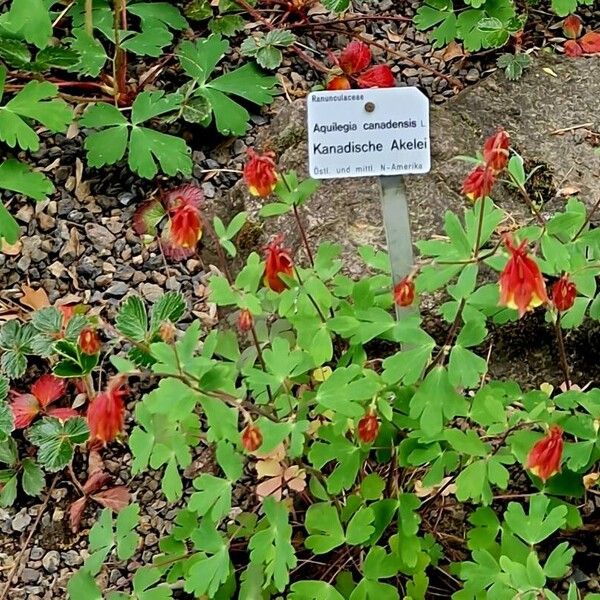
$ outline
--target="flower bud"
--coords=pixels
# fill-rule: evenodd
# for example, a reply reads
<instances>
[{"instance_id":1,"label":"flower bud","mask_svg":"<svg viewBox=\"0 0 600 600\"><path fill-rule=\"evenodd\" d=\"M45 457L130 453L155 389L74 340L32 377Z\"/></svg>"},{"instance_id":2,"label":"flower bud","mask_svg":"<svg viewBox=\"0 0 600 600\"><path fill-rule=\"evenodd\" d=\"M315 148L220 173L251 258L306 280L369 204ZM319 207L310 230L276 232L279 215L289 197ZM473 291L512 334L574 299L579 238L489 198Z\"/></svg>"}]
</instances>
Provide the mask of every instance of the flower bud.
<instances>
[{"instance_id":1,"label":"flower bud","mask_svg":"<svg viewBox=\"0 0 600 600\"><path fill-rule=\"evenodd\" d=\"M413 282L409 277L405 277L396 284L394 288L394 300L397 305L401 307L405 307L409 306L413 303L415 296L415 286Z\"/></svg>"},{"instance_id":2,"label":"flower bud","mask_svg":"<svg viewBox=\"0 0 600 600\"><path fill-rule=\"evenodd\" d=\"M565 275L553 284L552 291L552 302L558 311L565 311L570 309L574 304L577 293L575 284Z\"/></svg>"},{"instance_id":3,"label":"flower bud","mask_svg":"<svg viewBox=\"0 0 600 600\"><path fill-rule=\"evenodd\" d=\"M78 341L79 346L85 355L93 355L98 354L101 348L101 342L95 329L86 326L80 333Z\"/></svg>"},{"instance_id":4,"label":"flower bud","mask_svg":"<svg viewBox=\"0 0 600 600\"><path fill-rule=\"evenodd\" d=\"M372 443L376 438L379 431L379 422L376 416L370 411L361 418L358 424L358 436L361 441L365 443Z\"/></svg>"},{"instance_id":5,"label":"flower bud","mask_svg":"<svg viewBox=\"0 0 600 600\"><path fill-rule=\"evenodd\" d=\"M249 452L254 452L262 445L263 439L262 433L258 427L251 423L244 428L241 434L241 439L243 447Z\"/></svg>"},{"instance_id":6,"label":"flower bud","mask_svg":"<svg viewBox=\"0 0 600 600\"><path fill-rule=\"evenodd\" d=\"M159 328L159 335L162 340L167 343L171 343L175 341L176 335L176 329L174 325L171 321L164 321Z\"/></svg>"},{"instance_id":7,"label":"flower bud","mask_svg":"<svg viewBox=\"0 0 600 600\"><path fill-rule=\"evenodd\" d=\"M250 331L253 327L254 321L252 314L248 309L242 309L239 314L237 322L237 326L239 331L243 333Z\"/></svg>"}]
</instances>

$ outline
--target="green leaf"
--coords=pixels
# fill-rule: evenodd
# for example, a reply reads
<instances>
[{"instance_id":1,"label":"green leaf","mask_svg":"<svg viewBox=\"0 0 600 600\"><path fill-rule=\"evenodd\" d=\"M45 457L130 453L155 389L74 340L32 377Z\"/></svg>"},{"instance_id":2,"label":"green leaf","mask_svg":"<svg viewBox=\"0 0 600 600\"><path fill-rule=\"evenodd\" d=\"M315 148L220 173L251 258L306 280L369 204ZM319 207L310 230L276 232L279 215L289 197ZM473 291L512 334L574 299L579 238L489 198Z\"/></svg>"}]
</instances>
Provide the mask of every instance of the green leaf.
<instances>
[{"instance_id":1,"label":"green leaf","mask_svg":"<svg viewBox=\"0 0 600 600\"><path fill-rule=\"evenodd\" d=\"M512 82L521 78L525 69L531 66L532 62L530 55L521 53L515 54L506 53L499 56L497 60L497 66L505 71L506 78Z\"/></svg>"},{"instance_id":2,"label":"green leaf","mask_svg":"<svg viewBox=\"0 0 600 600\"><path fill-rule=\"evenodd\" d=\"M444 422L457 416L466 414L466 400L456 392L450 383L447 370L442 367L435 367L430 372L417 390L410 403L410 418L419 419L423 433L427 436L433 436L442 431Z\"/></svg>"},{"instance_id":3,"label":"green leaf","mask_svg":"<svg viewBox=\"0 0 600 600\"><path fill-rule=\"evenodd\" d=\"M315 503L310 506L306 512L304 524L310 535L305 539L304 546L315 554L325 554L344 543L345 537L337 509L333 506L327 503Z\"/></svg>"},{"instance_id":4,"label":"green leaf","mask_svg":"<svg viewBox=\"0 0 600 600\"><path fill-rule=\"evenodd\" d=\"M88 441L89 431L86 421L80 417L76 417L63 422L53 417L44 417L32 425L27 432L28 439L38 447L38 460L46 470L53 472L61 470L71 462L74 452L74 447Z\"/></svg>"},{"instance_id":5,"label":"green leaf","mask_svg":"<svg viewBox=\"0 0 600 600\"><path fill-rule=\"evenodd\" d=\"M12 470L0 471L0 507L8 507L13 505L17 496L17 486L18 478L16 473Z\"/></svg>"},{"instance_id":6,"label":"green leaf","mask_svg":"<svg viewBox=\"0 0 600 600\"><path fill-rule=\"evenodd\" d=\"M333 12L340 13L344 11L348 8L350 4L350 0L323 0L323 5L329 10Z\"/></svg>"},{"instance_id":7,"label":"green leaf","mask_svg":"<svg viewBox=\"0 0 600 600\"><path fill-rule=\"evenodd\" d=\"M552 10L560 17L565 17L572 13L576 13L578 3L577 0L552 0L551 3Z\"/></svg>"},{"instance_id":8,"label":"green leaf","mask_svg":"<svg viewBox=\"0 0 600 600\"><path fill-rule=\"evenodd\" d=\"M295 582L290 588L290 594L287 595L288 600L344 600L344 597L332 586L326 582L313 580Z\"/></svg>"},{"instance_id":9,"label":"green leaf","mask_svg":"<svg viewBox=\"0 0 600 600\"><path fill-rule=\"evenodd\" d=\"M108 56L102 44L97 39L93 37L83 28L74 28L72 31L73 38L70 39L70 46L73 51L76 52L79 58L78 62L70 68L71 71L94 77L97 77L101 72L108 58Z\"/></svg>"},{"instance_id":10,"label":"green leaf","mask_svg":"<svg viewBox=\"0 0 600 600\"><path fill-rule=\"evenodd\" d=\"M567 512L567 506L557 506L548 511L550 499L541 493L530 498L529 511L529 515L525 514L522 504L514 502L510 502L504 516L506 522L515 534L531 545L540 543L557 530L565 525Z\"/></svg>"},{"instance_id":11,"label":"green leaf","mask_svg":"<svg viewBox=\"0 0 600 600\"><path fill-rule=\"evenodd\" d=\"M129 296L122 305L117 315L115 324L118 331L125 337L137 342L141 342L145 341L148 331L148 318L146 309L142 300L137 296Z\"/></svg>"},{"instance_id":12,"label":"green leaf","mask_svg":"<svg viewBox=\"0 0 600 600\"><path fill-rule=\"evenodd\" d=\"M38 496L44 488L45 482L43 471L31 458L25 458L22 462L23 471L22 480L22 485L24 492L31 496Z\"/></svg>"},{"instance_id":13,"label":"green leaf","mask_svg":"<svg viewBox=\"0 0 600 600\"><path fill-rule=\"evenodd\" d=\"M0 27L25 39L28 43L33 44L39 48L44 48L48 43L49 39L52 34L52 24L49 12L45 5L43 0L12 0L10 8L7 12L0 16Z\"/></svg>"},{"instance_id":14,"label":"green leaf","mask_svg":"<svg viewBox=\"0 0 600 600\"><path fill-rule=\"evenodd\" d=\"M273 497L267 497L263 503L263 508L269 527L253 535L249 542L250 558L252 563L265 565L266 586L271 580L279 591L283 591L289 582L289 573L297 564L294 547L291 542L292 534L292 528L289 522L289 514L285 504L275 501Z\"/></svg>"},{"instance_id":15,"label":"green leaf","mask_svg":"<svg viewBox=\"0 0 600 600\"><path fill-rule=\"evenodd\" d=\"M69 580L67 586L68 595L70 600L78 600L84 598L87 600L102 600L103 596L91 573L85 569L79 569Z\"/></svg>"},{"instance_id":16,"label":"green leaf","mask_svg":"<svg viewBox=\"0 0 600 600\"><path fill-rule=\"evenodd\" d=\"M31 60L31 54L26 44L19 40L7 38L0 38L0 58L15 68L20 69L27 67Z\"/></svg>"},{"instance_id":17,"label":"green leaf","mask_svg":"<svg viewBox=\"0 0 600 600\"><path fill-rule=\"evenodd\" d=\"M192 494L187 507L201 516L208 515L212 521L218 522L226 516L231 511L231 499L232 485L230 481L216 477L210 474L204 473L193 481L194 488L199 491Z\"/></svg>"},{"instance_id":18,"label":"green leaf","mask_svg":"<svg viewBox=\"0 0 600 600\"><path fill-rule=\"evenodd\" d=\"M134 554L138 546L139 536L134 532L139 522L139 505L135 504L131 504L119 511L116 518L115 537L117 556L122 561L130 559Z\"/></svg>"},{"instance_id":19,"label":"green leaf","mask_svg":"<svg viewBox=\"0 0 600 600\"><path fill-rule=\"evenodd\" d=\"M58 90L56 85L46 82L30 81L10 100L4 105L0 107L0 139L13 148L17 146L22 149L35 150L39 149L39 137L35 131L24 119L31 119L40 123L52 131L57 132L64 132L72 120L72 111L64 101L56 98ZM5 69L0 69L0 87L4 87L6 73Z\"/></svg>"},{"instance_id":20,"label":"green leaf","mask_svg":"<svg viewBox=\"0 0 600 600\"><path fill-rule=\"evenodd\" d=\"M348 524L346 532L346 542L351 545L357 545L362 544L368 540L375 530L372 524L375 518L375 516L372 509L362 507L355 513Z\"/></svg>"},{"instance_id":21,"label":"green leaf","mask_svg":"<svg viewBox=\"0 0 600 600\"><path fill-rule=\"evenodd\" d=\"M569 571L575 552L574 548L570 548L568 542L562 542L554 548L548 557L543 567L543 570L546 576L550 578L557 579L565 577Z\"/></svg>"},{"instance_id":22,"label":"green leaf","mask_svg":"<svg viewBox=\"0 0 600 600\"><path fill-rule=\"evenodd\" d=\"M381 496L385 488L386 484L382 477L376 473L370 473L361 481L360 488L360 495L366 500L378 500Z\"/></svg>"},{"instance_id":23,"label":"green leaf","mask_svg":"<svg viewBox=\"0 0 600 600\"><path fill-rule=\"evenodd\" d=\"M151 310L150 326L150 330L153 334L157 333L161 325L166 322L177 323L181 318L185 312L186 308L186 303L185 299L181 293L172 291L164 294L156 301Z\"/></svg>"},{"instance_id":24,"label":"green leaf","mask_svg":"<svg viewBox=\"0 0 600 600\"><path fill-rule=\"evenodd\" d=\"M222 39L219 35L215 34L195 42L184 41L178 48L177 55L181 65L188 75L202 85L207 81L218 63L229 49L229 42Z\"/></svg>"}]
</instances>

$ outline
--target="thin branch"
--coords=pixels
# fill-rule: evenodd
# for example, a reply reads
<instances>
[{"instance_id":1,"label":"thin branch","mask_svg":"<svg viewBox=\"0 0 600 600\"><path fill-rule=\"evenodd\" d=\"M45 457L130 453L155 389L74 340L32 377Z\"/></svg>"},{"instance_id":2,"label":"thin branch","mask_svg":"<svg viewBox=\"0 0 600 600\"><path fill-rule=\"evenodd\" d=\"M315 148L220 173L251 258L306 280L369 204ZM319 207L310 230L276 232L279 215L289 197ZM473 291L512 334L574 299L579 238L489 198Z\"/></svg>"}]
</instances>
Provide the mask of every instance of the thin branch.
<instances>
[{"instance_id":1,"label":"thin branch","mask_svg":"<svg viewBox=\"0 0 600 600\"><path fill-rule=\"evenodd\" d=\"M58 480L60 473L57 473L54 477L46 495L45 499L41 507L33 524L30 528L29 533L16 558L13 566L7 577L6 584L0 596L0 600L5 600L11 588L12 580L19 567L21 561L35 533L43 515L47 507L53 490Z\"/></svg>"}]
</instances>

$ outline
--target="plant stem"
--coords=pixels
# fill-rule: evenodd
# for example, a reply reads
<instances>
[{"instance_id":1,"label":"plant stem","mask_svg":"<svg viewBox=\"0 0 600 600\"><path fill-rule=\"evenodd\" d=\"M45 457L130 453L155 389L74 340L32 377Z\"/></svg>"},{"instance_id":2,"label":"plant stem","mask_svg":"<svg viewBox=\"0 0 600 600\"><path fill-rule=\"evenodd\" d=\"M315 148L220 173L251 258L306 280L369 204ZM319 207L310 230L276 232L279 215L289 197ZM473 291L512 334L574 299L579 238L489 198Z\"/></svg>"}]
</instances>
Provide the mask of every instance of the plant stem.
<instances>
[{"instance_id":1,"label":"plant stem","mask_svg":"<svg viewBox=\"0 0 600 600\"><path fill-rule=\"evenodd\" d=\"M93 37L93 0L85 0L85 30L87 34L91 37Z\"/></svg>"},{"instance_id":2,"label":"plant stem","mask_svg":"<svg viewBox=\"0 0 600 600\"><path fill-rule=\"evenodd\" d=\"M115 50L113 60L113 74L115 89L115 101L118 105L120 98L126 96L127 80L127 58L126 53L120 45L120 28L127 30L126 0L114 0L114 26Z\"/></svg>"},{"instance_id":3,"label":"plant stem","mask_svg":"<svg viewBox=\"0 0 600 600\"><path fill-rule=\"evenodd\" d=\"M303 282L297 267L294 266L294 270L299 283L305 293L316 310L323 323L326 323L326 319L323 313L315 300L312 296L304 287Z\"/></svg>"},{"instance_id":4,"label":"plant stem","mask_svg":"<svg viewBox=\"0 0 600 600\"><path fill-rule=\"evenodd\" d=\"M567 390L569 390L571 386L569 370L566 354L563 335L561 325L560 326L561 315L558 310L555 322L555 331L557 340L561 366L565 380L565 385Z\"/></svg>"},{"instance_id":5,"label":"plant stem","mask_svg":"<svg viewBox=\"0 0 600 600\"><path fill-rule=\"evenodd\" d=\"M293 210L296 220L307 254L309 261L311 267L314 268L314 260L305 229L301 221L298 209L294 203Z\"/></svg>"},{"instance_id":6,"label":"plant stem","mask_svg":"<svg viewBox=\"0 0 600 600\"><path fill-rule=\"evenodd\" d=\"M586 227L590 222L594 214L600 205L600 197L589 212L584 222L575 234L571 241L573 242L579 237Z\"/></svg>"},{"instance_id":7,"label":"plant stem","mask_svg":"<svg viewBox=\"0 0 600 600\"><path fill-rule=\"evenodd\" d=\"M250 331L253 342L257 352L257 356L259 361L261 365L262 370L267 373L266 363L264 358L254 323L253 322ZM273 396L271 388L267 383L266 388L270 403L273 403Z\"/></svg>"},{"instance_id":8,"label":"plant stem","mask_svg":"<svg viewBox=\"0 0 600 600\"><path fill-rule=\"evenodd\" d=\"M30 543L35 533L43 515L47 507L53 490L58 480L59 474L58 472L54 477L46 495L45 499L37 514L37 516L33 524L29 529L29 533L21 549L14 562L14 564L6 579L6 584L0 596L0 600L4 600L11 589L12 580L19 566L24 554Z\"/></svg>"}]
</instances>

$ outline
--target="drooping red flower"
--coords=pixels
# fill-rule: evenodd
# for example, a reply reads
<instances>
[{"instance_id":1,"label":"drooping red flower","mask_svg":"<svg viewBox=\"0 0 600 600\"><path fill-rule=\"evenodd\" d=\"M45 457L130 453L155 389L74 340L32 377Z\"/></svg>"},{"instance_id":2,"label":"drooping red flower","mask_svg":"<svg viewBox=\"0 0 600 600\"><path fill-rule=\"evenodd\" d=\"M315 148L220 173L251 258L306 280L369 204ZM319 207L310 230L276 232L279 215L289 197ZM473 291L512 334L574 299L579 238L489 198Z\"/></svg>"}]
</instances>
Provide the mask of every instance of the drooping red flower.
<instances>
[{"instance_id":1,"label":"drooping red flower","mask_svg":"<svg viewBox=\"0 0 600 600\"><path fill-rule=\"evenodd\" d=\"M244 448L249 452L255 452L261 445L263 441L263 437L261 431L255 424L249 423L244 429L241 434L241 441Z\"/></svg>"},{"instance_id":2,"label":"drooping red flower","mask_svg":"<svg viewBox=\"0 0 600 600\"><path fill-rule=\"evenodd\" d=\"M405 277L396 284L394 288L394 300L397 305L401 307L406 307L412 305L415 297L415 286L413 281L409 277Z\"/></svg>"},{"instance_id":3,"label":"drooping red flower","mask_svg":"<svg viewBox=\"0 0 600 600\"><path fill-rule=\"evenodd\" d=\"M96 330L90 327L85 327L80 333L78 340L79 346L84 353L88 355L94 355L99 353L101 348L101 342Z\"/></svg>"},{"instance_id":4,"label":"drooping red flower","mask_svg":"<svg viewBox=\"0 0 600 600\"><path fill-rule=\"evenodd\" d=\"M279 275L285 275L291 277L293 274L293 262L290 256L289 250L283 248L283 235L279 234L265 248L266 257L265 258L265 265L264 284L272 290L276 292L281 292L286 289L286 285Z\"/></svg>"},{"instance_id":5,"label":"drooping red flower","mask_svg":"<svg viewBox=\"0 0 600 600\"><path fill-rule=\"evenodd\" d=\"M567 38L576 39L581 35L582 31L582 22L580 18L576 15L569 15L563 22L563 32Z\"/></svg>"},{"instance_id":6,"label":"drooping red flower","mask_svg":"<svg viewBox=\"0 0 600 600\"><path fill-rule=\"evenodd\" d=\"M249 191L252 195L264 198L268 197L273 191L278 180L275 162L275 153L268 151L261 155L251 148L248 151L248 160L244 168L244 179L248 187Z\"/></svg>"},{"instance_id":7,"label":"drooping red flower","mask_svg":"<svg viewBox=\"0 0 600 600\"><path fill-rule=\"evenodd\" d=\"M396 81L393 73L391 69L388 65L377 65L365 71L356 78L357 83L360 88L388 88L396 86Z\"/></svg>"},{"instance_id":8,"label":"drooping red flower","mask_svg":"<svg viewBox=\"0 0 600 600\"><path fill-rule=\"evenodd\" d=\"M337 63L344 73L351 75L356 74L366 69L371 64L372 56L369 46L363 42L355 40L349 43L346 47L340 54Z\"/></svg>"},{"instance_id":9,"label":"drooping red flower","mask_svg":"<svg viewBox=\"0 0 600 600\"><path fill-rule=\"evenodd\" d=\"M342 75L332 77L327 84L326 89L331 91L342 90L347 90L351 89L351 82L347 77Z\"/></svg>"},{"instance_id":10,"label":"drooping red flower","mask_svg":"<svg viewBox=\"0 0 600 600\"><path fill-rule=\"evenodd\" d=\"M376 416L369 410L359 421L357 429L359 439L365 443L372 443L377 437L379 430L379 422Z\"/></svg>"},{"instance_id":11,"label":"drooping red flower","mask_svg":"<svg viewBox=\"0 0 600 600\"><path fill-rule=\"evenodd\" d=\"M493 170L482 165L479 165L472 170L464 180L462 188L462 192L472 201L489 196L496 180Z\"/></svg>"},{"instance_id":12,"label":"drooping red flower","mask_svg":"<svg viewBox=\"0 0 600 600\"><path fill-rule=\"evenodd\" d=\"M487 138L484 144L483 151L483 157L486 167L497 173L505 169L508 163L509 157L510 136L502 127L496 133Z\"/></svg>"},{"instance_id":13,"label":"drooping red flower","mask_svg":"<svg viewBox=\"0 0 600 600\"><path fill-rule=\"evenodd\" d=\"M239 331L243 333L250 331L253 327L254 321L252 313L246 309L242 309L239 314L237 322L237 326Z\"/></svg>"},{"instance_id":14,"label":"drooping red flower","mask_svg":"<svg viewBox=\"0 0 600 600\"><path fill-rule=\"evenodd\" d=\"M565 311L570 309L574 304L577 294L577 290L575 285L566 274L552 285L552 302L558 311Z\"/></svg>"},{"instance_id":15,"label":"drooping red flower","mask_svg":"<svg viewBox=\"0 0 600 600\"><path fill-rule=\"evenodd\" d=\"M600 53L600 32L588 32L581 37L579 41L581 47L584 53L591 54Z\"/></svg>"},{"instance_id":16,"label":"drooping red flower","mask_svg":"<svg viewBox=\"0 0 600 600\"><path fill-rule=\"evenodd\" d=\"M583 50L579 43L574 40L567 40L564 45L565 55L571 57L577 57L583 55Z\"/></svg>"},{"instance_id":17,"label":"drooping red flower","mask_svg":"<svg viewBox=\"0 0 600 600\"><path fill-rule=\"evenodd\" d=\"M558 425L554 425L549 428L548 434L536 443L529 452L526 463L526 468L545 482L560 471L560 467L563 450L563 431Z\"/></svg>"},{"instance_id":18,"label":"drooping red flower","mask_svg":"<svg viewBox=\"0 0 600 600\"><path fill-rule=\"evenodd\" d=\"M509 237L505 237L505 244L510 254L509 260L499 278L500 294L500 304L518 310L520 318L528 311L548 301L544 280L536 262L528 253L527 240L523 241L519 246L515 247Z\"/></svg>"},{"instance_id":19,"label":"drooping red flower","mask_svg":"<svg viewBox=\"0 0 600 600\"><path fill-rule=\"evenodd\" d=\"M203 198L202 190L196 186L188 184L172 190L165 196L165 206L170 218L169 226L163 234L163 244L166 253L170 255L187 256L193 254L196 245L202 235L202 221L200 213L200 205Z\"/></svg>"},{"instance_id":20,"label":"drooping red flower","mask_svg":"<svg viewBox=\"0 0 600 600\"><path fill-rule=\"evenodd\" d=\"M60 418L59 413L64 416L67 414L74 416L78 413L71 409L55 409L47 410L48 406L64 396L66 389L66 383L64 379L60 379L50 374L44 374L33 383L29 394L23 394L16 392L12 393L11 409L13 414L15 429L21 429L27 427L37 415L43 413Z\"/></svg>"},{"instance_id":21,"label":"drooping red flower","mask_svg":"<svg viewBox=\"0 0 600 600\"><path fill-rule=\"evenodd\" d=\"M87 415L87 420L91 435L91 439L105 444L114 440L118 434L122 432L124 424L124 412L125 410L124 399L127 394L127 390L123 387L120 379L117 379L110 383L105 391L97 395L91 402L88 408Z\"/></svg>"}]
</instances>

